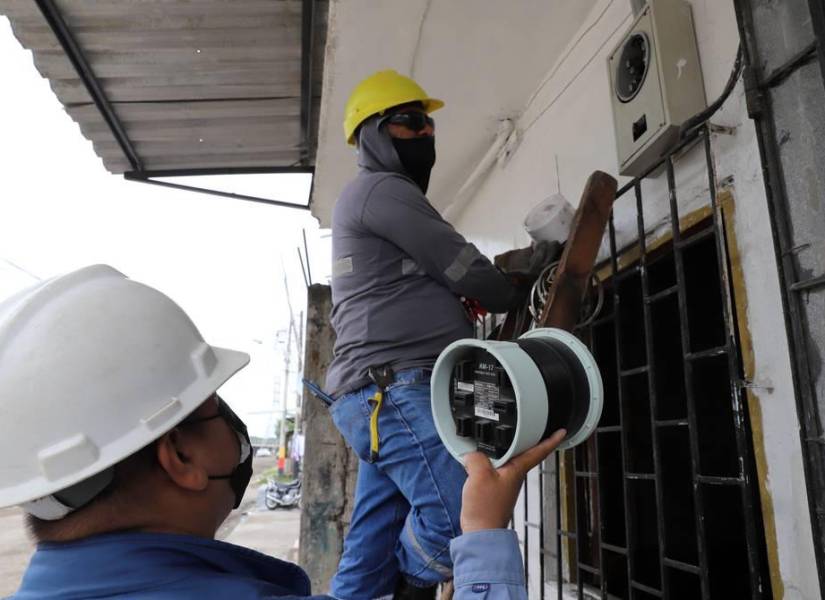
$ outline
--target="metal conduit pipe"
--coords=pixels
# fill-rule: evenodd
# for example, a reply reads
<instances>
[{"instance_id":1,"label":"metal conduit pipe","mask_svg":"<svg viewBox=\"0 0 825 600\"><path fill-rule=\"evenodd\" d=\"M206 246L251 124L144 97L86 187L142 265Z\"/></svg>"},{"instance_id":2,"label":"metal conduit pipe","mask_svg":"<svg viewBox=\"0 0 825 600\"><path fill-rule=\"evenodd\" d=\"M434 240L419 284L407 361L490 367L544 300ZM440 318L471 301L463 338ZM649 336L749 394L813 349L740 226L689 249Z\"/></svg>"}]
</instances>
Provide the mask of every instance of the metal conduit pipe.
<instances>
[{"instance_id":1,"label":"metal conduit pipe","mask_svg":"<svg viewBox=\"0 0 825 600\"><path fill-rule=\"evenodd\" d=\"M443 213L445 220L452 222L460 216L471 198L476 185L489 170L497 160L500 153L515 128L514 122L510 119L503 119L499 125L495 141L458 191L453 200L445 209Z\"/></svg>"}]
</instances>

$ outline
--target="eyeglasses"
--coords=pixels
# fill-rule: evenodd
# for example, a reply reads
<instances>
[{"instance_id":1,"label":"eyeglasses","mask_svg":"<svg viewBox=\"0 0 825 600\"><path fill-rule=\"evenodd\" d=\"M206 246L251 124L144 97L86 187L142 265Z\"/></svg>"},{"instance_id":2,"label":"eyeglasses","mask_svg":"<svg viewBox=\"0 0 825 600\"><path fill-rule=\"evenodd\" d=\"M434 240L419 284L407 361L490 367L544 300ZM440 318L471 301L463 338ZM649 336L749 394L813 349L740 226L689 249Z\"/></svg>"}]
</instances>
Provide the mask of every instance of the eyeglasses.
<instances>
[{"instance_id":1,"label":"eyeglasses","mask_svg":"<svg viewBox=\"0 0 825 600\"><path fill-rule=\"evenodd\" d=\"M402 126L411 131L418 132L424 129L428 126L435 130L435 122L430 116L423 112L417 111L404 112L394 113L386 117L383 121L389 123Z\"/></svg>"},{"instance_id":2,"label":"eyeglasses","mask_svg":"<svg viewBox=\"0 0 825 600\"><path fill-rule=\"evenodd\" d=\"M211 398L217 401L217 413L209 416L190 418L185 419L179 423L179 427L205 422L218 418L223 418L232 429L239 433L245 433L247 429L245 424L216 393Z\"/></svg>"},{"instance_id":3,"label":"eyeglasses","mask_svg":"<svg viewBox=\"0 0 825 600\"><path fill-rule=\"evenodd\" d=\"M217 410L216 414L202 417L189 418L185 419L178 424L178 427L188 426L193 424L197 424L216 419L221 417L238 436L241 448L241 463L251 454L251 445L249 439L246 425L216 393L210 398L217 401Z\"/></svg>"}]
</instances>

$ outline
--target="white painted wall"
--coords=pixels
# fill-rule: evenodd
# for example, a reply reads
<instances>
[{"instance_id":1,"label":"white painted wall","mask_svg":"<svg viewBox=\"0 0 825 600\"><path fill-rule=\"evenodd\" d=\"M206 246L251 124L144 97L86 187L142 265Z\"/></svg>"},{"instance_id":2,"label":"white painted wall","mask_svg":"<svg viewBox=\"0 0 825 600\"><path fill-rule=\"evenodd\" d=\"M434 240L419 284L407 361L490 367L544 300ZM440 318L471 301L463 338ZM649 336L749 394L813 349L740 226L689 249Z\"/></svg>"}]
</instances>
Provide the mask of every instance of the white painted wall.
<instances>
[{"instance_id":1,"label":"white painted wall","mask_svg":"<svg viewBox=\"0 0 825 600\"><path fill-rule=\"evenodd\" d=\"M606 58L632 20L629 0L598 0L558 65L548 61L546 75L515 124L522 137L519 147L503 167L495 166L466 210L456 220L456 227L489 255L528 244L529 240L520 223L531 206L560 189L575 206L589 172L598 169L617 174ZM714 136L714 151L720 180L732 175L737 207L735 226L744 270L749 306L747 316L754 344L756 367L756 395L761 405L769 488L775 513L778 558L786 599L815 600L819 595L789 358L769 219L754 128L747 118L741 83L713 122L737 127L735 136ZM707 96L714 100L725 86L736 51L738 36L732 3L715 0L692 0ZM682 157L676 165L680 210L684 214L694 207L707 204L708 190L703 154L700 148ZM644 184L646 223L668 222L668 207L664 174ZM616 220L620 241L631 242L635 236L635 212L629 197L617 203ZM537 503L531 499L531 520L538 520ZM538 589L531 589L530 597L537 597Z\"/></svg>"}]
</instances>

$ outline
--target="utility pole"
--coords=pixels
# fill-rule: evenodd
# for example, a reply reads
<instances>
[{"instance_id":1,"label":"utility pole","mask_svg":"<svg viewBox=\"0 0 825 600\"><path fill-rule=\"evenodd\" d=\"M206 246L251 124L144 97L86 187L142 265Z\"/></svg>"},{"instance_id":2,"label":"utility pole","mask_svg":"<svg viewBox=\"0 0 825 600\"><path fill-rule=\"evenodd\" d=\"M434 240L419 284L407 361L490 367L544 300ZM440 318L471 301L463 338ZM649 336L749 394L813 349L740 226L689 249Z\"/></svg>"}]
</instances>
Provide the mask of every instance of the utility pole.
<instances>
[{"instance_id":1,"label":"utility pole","mask_svg":"<svg viewBox=\"0 0 825 600\"><path fill-rule=\"evenodd\" d=\"M297 372L301 377L303 373L303 361L304 355L303 337L304 313L303 310L299 312L299 318L295 329L297 352L298 357ZM302 409L302 386L299 386L296 395L296 404L295 431L300 432Z\"/></svg>"},{"instance_id":2,"label":"utility pole","mask_svg":"<svg viewBox=\"0 0 825 600\"><path fill-rule=\"evenodd\" d=\"M278 470L280 475L284 474L287 461L286 443L287 409L290 385L289 375L290 371L291 353L293 336L295 336L299 346L298 350L299 356L299 368L300 370L301 359L300 355L301 351L299 338L296 329L286 271L284 268L284 285L290 320L289 326L287 332L287 342L284 360L283 394L282 415L279 437L278 464Z\"/></svg>"},{"instance_id":3,"label":"utility pole","mask_svg":"<svg viewBox=\"0 0 825 600\"><path fill-rule=\"evenodd\" d=\"M293 337L296 345L297 361L297 371L300 375L303 370L303 327L304 311L300 312L298 325L296 322L291 302L291 298L286 270L282 262L284 286L289 315L289 326L287 332L286 350L284 358L284 374L282 382L283 390L281 426L279 433L278 466L279 474L283 475L287 470L291 473L293 469L291 461L287 456L286 441L286 430L288 413L287 409L291 386L290 377L290 368ZM295 433L300 433L301 397L302 388L299 386L296 399Z\"/></svg>"},{"instance_id":4,"label":"utility pole","mask_svg":"<svg viewBox=\"0 0 825 600\"><path fill-rule=\"evenodd\" d=\"M281 476L285 473L286 452L286 437L287 415L287 405L289 393L289 372L291 349L293 321L291 318L289 329L287 335L287 342L284 360L283 394L282 415L279 436L278 465L278 471Z\"/></svg>"},{"instance_id":5,"label":"utility pole","mask_svg":"<svg viewBox=\"0 0 825 600\"><path fill-rule=\"evenodd\" d=\"M299 311L299 318L295 329L298 360L297 366L298 382L303 375L304 346L303 342L304 330L304 311ZM303 426L302 421L303 405L302 401L303 393L303 384L297 384L296 397L295 426L294 428L293 443L297 438L294 436L301 436L301 447L303 447ZM293 477L299 477L303 459L303 450L298 457L297 464L293 463L292 456L287 462L289 466L289 470Z\"/></svg>"}]
</instances>

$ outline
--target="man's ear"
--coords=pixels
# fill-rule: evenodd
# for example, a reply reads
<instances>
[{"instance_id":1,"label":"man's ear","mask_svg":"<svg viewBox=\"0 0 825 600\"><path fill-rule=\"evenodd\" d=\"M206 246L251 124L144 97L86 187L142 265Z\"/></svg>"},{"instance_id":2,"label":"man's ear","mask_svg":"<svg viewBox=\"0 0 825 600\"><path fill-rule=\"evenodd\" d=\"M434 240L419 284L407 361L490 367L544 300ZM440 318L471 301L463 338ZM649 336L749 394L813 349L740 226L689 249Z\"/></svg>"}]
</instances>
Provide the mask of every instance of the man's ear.
<instances>
[{"instance_id":1,"label":"man's ear","mask_svg":"<svg viewBox=\"0 0 825 600\"><path fill-rule=\"evenodd\" d=\"M178 429L172 429L156 441L157 460L161 467L175 484L189 491L203 491L209 483L208 475L205 470L191 460L191 453L187 452L187 436L183 435Z\"/></svg>"}]
</instances>

